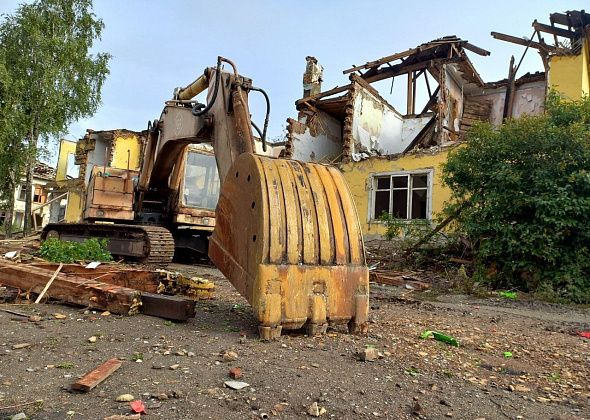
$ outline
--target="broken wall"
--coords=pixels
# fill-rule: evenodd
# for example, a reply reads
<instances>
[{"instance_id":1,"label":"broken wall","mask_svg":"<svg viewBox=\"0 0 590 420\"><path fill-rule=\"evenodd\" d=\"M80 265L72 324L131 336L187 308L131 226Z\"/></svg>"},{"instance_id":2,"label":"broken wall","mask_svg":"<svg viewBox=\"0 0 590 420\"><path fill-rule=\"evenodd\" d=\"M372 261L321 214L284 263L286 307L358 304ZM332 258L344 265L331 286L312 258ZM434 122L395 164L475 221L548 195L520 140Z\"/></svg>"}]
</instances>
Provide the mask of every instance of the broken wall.
<instances>
[{"instance_id":1,"label":"broken wall","mask_svg":"<svg viewBox=\"0 0 590 420\"><path fill-rule=\"evenodd\" d=\"M546 88L546 82L542 80L533 82L520 84L516 86L512 113L511 117L516 118L526 115L539 115L543 113ZM491 104L490 121L493 125L497 126L502 123L507 87L503 86L495 89L485 89L481 95L472 95L470 98L481 100L488 100Z\"/></svg>"},{"instance_id":2,"label":"broken wall","mask_svg":"<svg viewBox=\"0 0 590 420\"><path fill-rule=\"evenodd\" d=\"M342 124L336 119L322 111L318 110L319 111L304 115L304 122L288 119L288 131L287 152L291 159L300 160L306 162L328 162L337 160L342 154L343 147L342 142Z\"/></svg>"}]
</instances>

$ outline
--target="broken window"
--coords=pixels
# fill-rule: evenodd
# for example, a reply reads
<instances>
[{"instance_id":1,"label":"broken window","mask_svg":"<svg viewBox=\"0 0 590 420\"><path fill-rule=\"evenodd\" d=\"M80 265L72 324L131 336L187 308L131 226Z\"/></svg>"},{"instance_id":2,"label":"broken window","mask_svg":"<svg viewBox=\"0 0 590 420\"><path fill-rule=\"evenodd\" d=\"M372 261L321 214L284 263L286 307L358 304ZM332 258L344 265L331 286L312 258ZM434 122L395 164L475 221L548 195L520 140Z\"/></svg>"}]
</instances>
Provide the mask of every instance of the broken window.
<instances>
[{"instance_id":1,"label":"broken window","mask_svg":"<svg viewBox=\"0 0 590 420\"><path fill-rule=\"evenodd\" d=\"M374 177L374 191L373 200L372 219L377 219L384 213L389 213L395 218L407 220L412 219L429 219L430 181L429 183L430 172L423 172L421 173L398 173L379 176Z\"/></svg>"},{"instance_id":2,"label":"broken window","mask_svg":"<svg viewBox=\"0 0 590 420\"><path fill-rule=\"evenodd\" d=\"M34 188L33 202L36 203L42 204L46 202L47 200L47 192L39 185L35 185Z\"/></svg>"}]
</instances>

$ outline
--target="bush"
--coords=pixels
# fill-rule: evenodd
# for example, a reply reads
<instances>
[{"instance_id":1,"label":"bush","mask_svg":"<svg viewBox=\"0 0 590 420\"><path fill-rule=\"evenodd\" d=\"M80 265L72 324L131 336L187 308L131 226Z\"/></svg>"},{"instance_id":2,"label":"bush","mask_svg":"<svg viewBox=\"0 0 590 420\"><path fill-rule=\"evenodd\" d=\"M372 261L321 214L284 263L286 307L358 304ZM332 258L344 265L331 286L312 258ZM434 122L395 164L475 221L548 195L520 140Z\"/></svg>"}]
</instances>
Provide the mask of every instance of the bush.
<instances>
[{"instance_id":1,"label":"bush","mask_svg":"<svg viewBox=\"0 0 590 420\"><path fill-rule=\"evenodd\" d=\"M564 102L555 93L549 93L545 115L510 120L495 129L488 124L477 125L468 133L466 146L451 153L443 171L443 180L452 190L455 204L448 205L446 211L451 212L462 202L462 210L457 218L457 226L475 246L477 280L484 280L497 288L513 288L538 293L544 296L581 303L590 303L590 98L585 98L576 102Z\"/></svg>"},{"instance_id":2,"label":"bush","mask_svg":"<svg viewBox=\"0 0 590 420\"><path fill-rule=\"evenodd\" d=\"M40 248L39 254L43 259L54 262L65 263L70 263L78 261L96 261L107 262L113 259L110 253L107 249L107 241L103 239L90 238L80 243L77 242L63 241L54 238L50 238L43 242Z\"/></svg>"}]
</instances>

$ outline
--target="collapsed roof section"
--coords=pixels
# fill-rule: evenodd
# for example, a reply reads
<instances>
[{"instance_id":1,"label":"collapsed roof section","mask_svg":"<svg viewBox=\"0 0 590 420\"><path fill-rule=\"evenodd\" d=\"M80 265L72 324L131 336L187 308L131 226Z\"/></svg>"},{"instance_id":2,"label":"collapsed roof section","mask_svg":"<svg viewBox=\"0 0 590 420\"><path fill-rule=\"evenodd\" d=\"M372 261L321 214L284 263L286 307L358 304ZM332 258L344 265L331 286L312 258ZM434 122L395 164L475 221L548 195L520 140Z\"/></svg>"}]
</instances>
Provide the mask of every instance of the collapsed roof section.
<instances>
[{"instance_id":1,"label":"collapsed roof section","mask_svg":"<svg viewBox=\"0 0 590 420\"><path fill-rule=\"evenodd\" d=\"M549 70L549 61L552 56L573 55L578 55L583 47L584 39L590 35L590 15L583 10L580 11L567 11L563 13L554 13L550 14L550 24L544 24L539 22L535 19L532 24L533 30L532 34L530 38L523 38L497 32L491 32L492 37L496 39L520 45L537 50L541 56L546 72ZM543 35L548 35L550 39L547 43Z\"/></svg>"},{"instance_id":2,"label":"collapsed roof section","mask_svg":"<svg viewBox=\"0 0 590 420\"><path fill-rule=\"evenodd\" d=\"M460 121L463 114L466 94L481 92L486 86L467 56L466 51L486 56L491 53L455 36L446 36L420 45L414 48L347 69L342 73L349 74L350 84L321 92L320 86L310 87L308 82L303 95L309 95L295 102L300 115L297 120L289 119L286 149L287 157L307 161L330 162L334 163L355 161L372 156L401 154L417 147L439 146L458 141L462 134ZM401 78L406 80L406 113L401 113L383 98L372 84L381 80ZM321 74L315 78L317 84L321 84ZM422 98L424 103L419 108L418 103ZM482 119L486 119L489 114L484 112ZM308 81L310 77L303 76Z\"/></svg>"}]
</instances>

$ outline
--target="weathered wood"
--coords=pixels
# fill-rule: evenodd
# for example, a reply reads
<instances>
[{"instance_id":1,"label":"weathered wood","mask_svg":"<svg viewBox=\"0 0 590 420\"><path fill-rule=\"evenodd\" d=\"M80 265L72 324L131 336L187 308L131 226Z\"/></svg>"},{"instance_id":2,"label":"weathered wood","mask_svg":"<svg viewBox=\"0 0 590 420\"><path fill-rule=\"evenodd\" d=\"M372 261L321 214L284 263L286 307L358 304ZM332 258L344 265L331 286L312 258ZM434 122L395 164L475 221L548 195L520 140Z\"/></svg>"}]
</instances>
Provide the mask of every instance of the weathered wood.
<instances>
[{"instance_id":1,"label":"weathered wood","mask_svg":"<svg viewBox=\"0 0 590 420\"><path fill-rule=\"evenodd\" d=\"M131 315L138 312L138 308L141 303L141 297L139 291L79 277L58 274L53 282L52 286L47 293L50 297L74 304L91 307L117 314ZM0 283L6 285L39 294L54 272L22 264L15 264L3 260L0 264Z\"/></svg>"},{"instance_id":2,"label":"weathered wood","mask_svg":"<svg viewBox=\"0 0 590 420\"><path fill-rule=\"evenodd\" d=\"M419 48L413 48L402 52L397 53L372 61L368 62L363 65L355 66L351 68L344 70L342 74L347 74L356 71L373 67L396 60L402 58L406 57L419 51Z\"/></svg>"},{"instance_id":3,"label":"weathered wood","mask_svg":"<svg viewBox=\"0 0 590 420\"><path fill-rule=\"evenodd\" d=\"M63 263L60 263L56 270L55 269L54 273L45 286L41 293L40 293L35 301L37 305L41 300L51 285L58 274L61 270L63 266Z\"/></svg>"},{"instance_id":4,"label":"weathered wood","mask_svg":"<svg viewBox=\"0 0 590 420\"><path fill-rule=\"evenodd\" d=\"M405 278L403 273L398 272L394 272L380 271L375 270L370 272L370 281L377 283L390 285L397 286L403 286L408 285L417 290L423 290L428 289L432 286L428 283L416 280L412 280Z\"/></svg>"},{"instance_id":5,"label":"weathered wood","mask_svg":"<svg viewBox=\"0 0 590 420\"><path fill-rule=\"evenodd\" d=\"M509 42L524 46L528 46L546 52L557 51L558 49L547 44L530 40L525 40L525 39L497 32L490 32L493 38L507 42Z\"/></svg>"},{"instance_id":6,"label":"weathered wood","mask_svg":"<svg viewBox=\"0 0 590 420\"><path fill-rule=\"evenodd\" d=\"M532 25L535 30L539 31L566 38L570 39L579 37L580 35L576 32L565 29L560 28L540 23L536 19Z\"/></svg>"},{"instance_id":7,"label":"weathered wood","mask_svg":"<svg viewBox=\"0 0 590 420\"><path fill-rule=\"evenodd\" d=\"M489 56L490 52L482 48L476 46L468 42L464 42L466 43L462 44L463 48L482 56Z\"/></svg>"},{"instance_id":8,"label":"weathered wood","mask_svg":"<svg viewBox=\"0 0 590 420\"><path fill-rule=\"evenodd\" d=\"M195 316L195 301L175 296L162 295L150 293L142 293L142 303L141 312L146 315L154 316L171 320L181 321L185 321Z\"/></svg>"},{"instance_id":9,"label":"weathered wood","mask_svg":"<svg viewBox=\"0 0 590 420\"><path fill-rule=\"evenodd\" d=\"M306 102L312 102L319 99L324 97L329 96L346 91L351 88L351 84L347 85L333 88L333 89L323 92L318 93L318 94L297 100L295 104L298 106Z\"/></svg>"},{"instance_id":10,"label":"weathered wood","mask_svg":"<svg viewBox=\"0 0 590 420\"><path fill-rule=\"evenodd\" d=\"M123 364L119 359L114 358L107 361L95 369L85 375L71 386L72 389L84 392L90 391L106 379L119 368Z\"/></svg>"}]
</instances>

